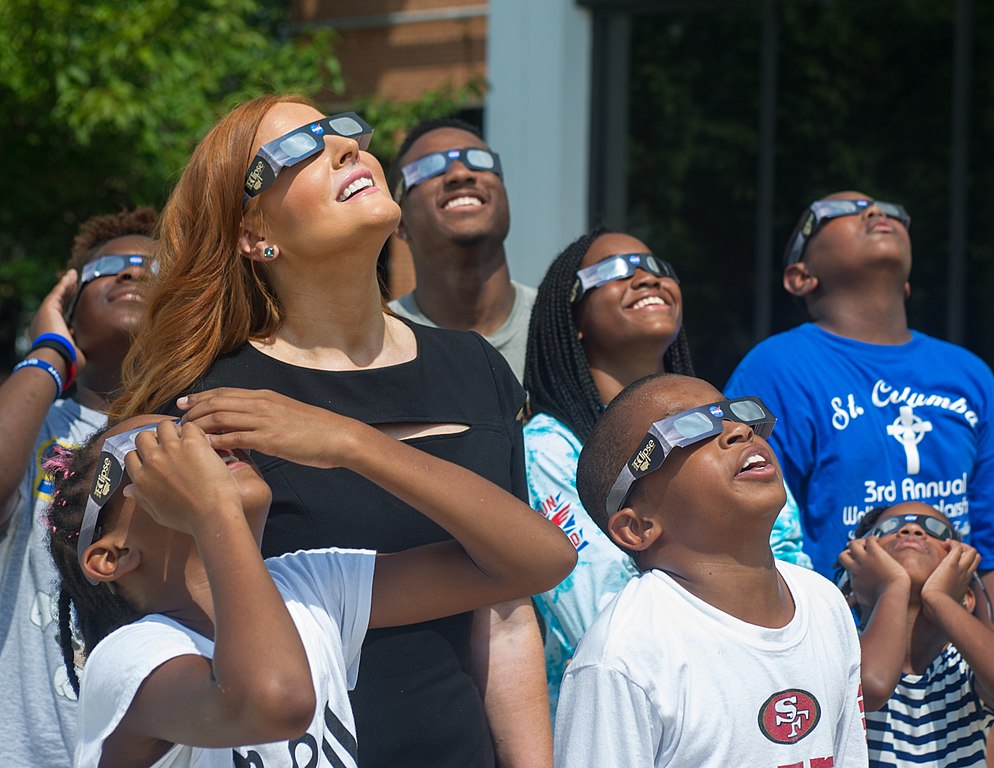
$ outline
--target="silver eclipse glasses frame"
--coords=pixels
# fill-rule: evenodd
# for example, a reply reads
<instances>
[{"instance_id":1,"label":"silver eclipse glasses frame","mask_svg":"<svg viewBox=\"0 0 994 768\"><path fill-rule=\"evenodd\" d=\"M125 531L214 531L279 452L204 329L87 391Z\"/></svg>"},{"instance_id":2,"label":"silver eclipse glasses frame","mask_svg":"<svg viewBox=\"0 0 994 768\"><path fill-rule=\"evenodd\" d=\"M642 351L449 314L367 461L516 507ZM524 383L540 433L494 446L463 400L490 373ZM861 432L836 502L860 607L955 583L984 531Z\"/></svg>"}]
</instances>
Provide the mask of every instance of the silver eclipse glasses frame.
<instances>
[{"instance_id":1,"label":"silver eclipse glasses frame","mask_svg":"<svg viewBox=\"0 0 994 768\"><path fill-rule=\"evenodd\" d=\"M826 221L845 216L858 215L871 206L875 206L888 217L900 221L906 229L910 230L911 219L905 208L900 204L868 199L824 199L813 201L804 212L789 239L784 259L786 267L800 261L808 243Z\"/></svg>"},{"instance_id":2,"label":"silver eclipse glasses frame","mask_svg":"<svg viewBox=\"0 0 994 768\"><path fill-rule=\"evenodd\" d=\"M356 140L360 150L366 150L371 140L374 129L354 112L344 112L325 117L303 125L261 146L248 166L243 187L243 209L251 199L260 194L271 186L282 169L298 164L323 150L325 136L336 136Z\"/></svg>"},{"instance_id":3,"label":"silver eclipse glasses frame","mask_svg":"<svg viewBox=\"0 0 994 768\"><path fill-rule=\"evenodd\" d=\"M499 156L496 152L484 147L466 147L446 150L427 154L401 167L401 178L398 182L394 191L394 199L399 202L409 190L429 179L447 172L454 162L459 161L468 169L493 173L503 180L502 168Z\"/></svg>"},{"instance_id":4,"label":"silver eclipse glasses frame","mask_svg":"<svg viewBox=\"0 0 994 768\"><path fill-rule=\"evenodd\" d=\"M595 263L576 272L576 279L570 295L570 303L576 303L589 291L614 281L628 278L634 275L637 268L641 268L645 271L657 277L669 277L679 284L679 280L673 265L649 252L613 254Z\"/></svg>"},{"instance_id":5,"label":"silver eclipse glasses frame","mask_svg":"<svg viewBox=\"0 0 994 768\"><path fill-rule=\"evenodd\" d=\"M90 577L83 568L84 555L87 549L93 542L100 514L107 502L120 487L125 473L125 456L135 450L135 439L139 433L157 428L160 422L155 422L108 438L104 441L97 463L97 469L81 522L77 546L77 555L79 564L84 576L91 585L99 583Z\"/></svg>"},{"instance_id":6,"label":"silver eclipse glasses frame","mask_svg":"<svg viewBox=\"0 0 994 768\"><path fill-rule=\"evenodd\" d=\"M718 435L722 432L725 420L746 424L760 437L767 438L771 434L777 419L758 396L746 396L737 398L725 399L684 411L654 422L619 474L607 497L605 504L608 515L612 515L624 506L637 480L659 469L674 448L687 446Z\"/></svg>"},{"instance_id":7,"label":"silver eclipse glasses frame","mask_svg":"<svg viewBox=\"0 0 994 768\"><path fill-rule=\"evenodd\" d=\"M142 254L106 254L84 264L80 270L80 278L76 289L64 313L64 318L67 324L71 321L83 289L87 284L100 277L117 275L133 266L146 267L153 275L156 271L157 263L152 259Z\"/></svg>"}]
</instances>

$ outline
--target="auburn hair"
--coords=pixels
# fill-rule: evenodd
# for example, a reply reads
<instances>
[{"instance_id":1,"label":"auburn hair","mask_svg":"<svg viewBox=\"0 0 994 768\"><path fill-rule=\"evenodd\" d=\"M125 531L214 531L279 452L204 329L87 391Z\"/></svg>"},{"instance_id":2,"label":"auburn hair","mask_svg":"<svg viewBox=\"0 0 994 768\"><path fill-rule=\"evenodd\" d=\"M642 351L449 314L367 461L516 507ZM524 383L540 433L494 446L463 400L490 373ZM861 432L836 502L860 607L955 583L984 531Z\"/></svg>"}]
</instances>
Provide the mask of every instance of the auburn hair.
<instances>
[{"instance_id":1,"label":"auburn hair","mask_svg":"<svg viewBox=\"0 0 994 768\"><path fill-rule=\"evenodd\" d=\"M219 356L232 352L249 339L270 337L281 324L283 310L260 265L239 255L238 245L243 217L243 186L258 127L269 110L279 103L298 103L316 107L312 101L299 95L267 95L244 103L222 118L198 145L162 212L158 227L156 253L158 272L153 278L140 329L122 367L123 392L109 410L113 420L160 411L199 380Z\"/></svg>"}]
</instances>

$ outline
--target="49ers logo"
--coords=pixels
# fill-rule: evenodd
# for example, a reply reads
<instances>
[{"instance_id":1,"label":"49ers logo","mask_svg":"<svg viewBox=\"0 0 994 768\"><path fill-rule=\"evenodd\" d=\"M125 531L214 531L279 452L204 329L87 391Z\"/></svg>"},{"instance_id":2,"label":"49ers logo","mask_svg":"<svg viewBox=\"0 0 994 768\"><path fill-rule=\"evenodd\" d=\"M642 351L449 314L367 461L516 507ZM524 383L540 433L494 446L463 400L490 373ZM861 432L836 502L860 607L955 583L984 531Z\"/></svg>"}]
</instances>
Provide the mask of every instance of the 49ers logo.
<instances>
[{"instance_id":1,"label":"49ers logo","mask_svg":"<svg viewBox=\"0 0 994 768\"><path fill-rule=\"evenodd\" d=\"M800 689L790 689L776 693L769 697L760 709L758 717L759 727L764 736L775 743L792 744L802 739L814 729L820 717L820 706L812 694Z\"/></svg>"}]
</instances>

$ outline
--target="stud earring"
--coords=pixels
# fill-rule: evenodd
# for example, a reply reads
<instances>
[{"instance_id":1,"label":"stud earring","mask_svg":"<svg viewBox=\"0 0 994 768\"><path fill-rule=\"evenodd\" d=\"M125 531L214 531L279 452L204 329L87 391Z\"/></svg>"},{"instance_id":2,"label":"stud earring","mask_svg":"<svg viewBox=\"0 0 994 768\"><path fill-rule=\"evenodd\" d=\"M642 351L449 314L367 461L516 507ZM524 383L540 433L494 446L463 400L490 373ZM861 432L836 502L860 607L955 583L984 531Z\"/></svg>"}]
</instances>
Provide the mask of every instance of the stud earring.
<instances>
[{"instance_id":1,"label":"stud earring","mask_svg":"<svg viewBox=\"0 0 994 768\"><path fill-rule=\"evenodd\" d=\"M266 259L273 259L275 256L275 249L271 246L267 246L264 250L263 254Z\"/></svg>"}]
</instances>

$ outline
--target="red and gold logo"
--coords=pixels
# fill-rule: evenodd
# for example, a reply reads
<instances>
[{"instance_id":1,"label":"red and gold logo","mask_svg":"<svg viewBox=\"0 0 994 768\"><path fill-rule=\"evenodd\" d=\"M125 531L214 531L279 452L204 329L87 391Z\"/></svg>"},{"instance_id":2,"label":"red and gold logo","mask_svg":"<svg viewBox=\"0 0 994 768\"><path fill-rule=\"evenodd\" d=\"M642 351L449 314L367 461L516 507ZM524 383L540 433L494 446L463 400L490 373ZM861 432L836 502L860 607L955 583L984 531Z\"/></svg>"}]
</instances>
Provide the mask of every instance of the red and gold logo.
<instances>
[{"instance_id":1,"label":"red and gold logo","mask_svg":"<svg viewBox=\"0 0 994 768\"><path fill-rule=\"evenodd\" d=\"M775 743L784 744L793 744L805 737L815 728L820 718L820 706L812 694L800 689L789 689L776 693L769 697L760 709L758 717L759 727L764 736Z\"/></svg>"}]
</instances>

